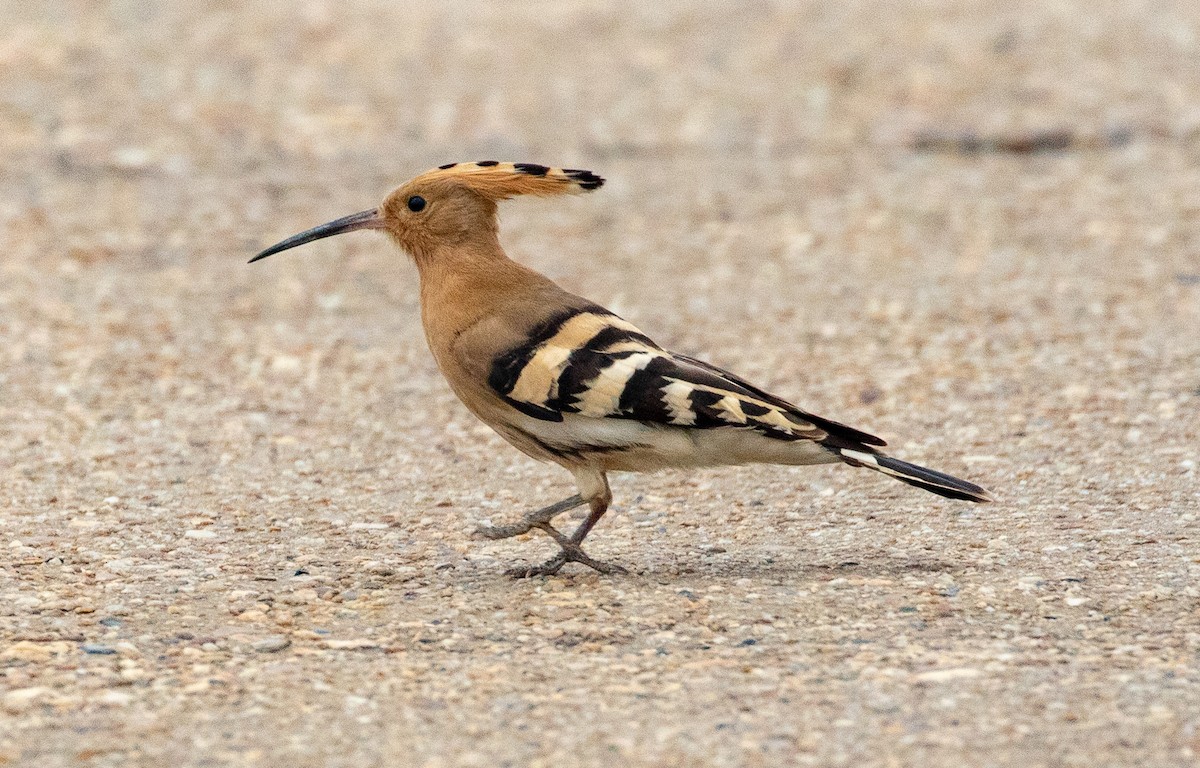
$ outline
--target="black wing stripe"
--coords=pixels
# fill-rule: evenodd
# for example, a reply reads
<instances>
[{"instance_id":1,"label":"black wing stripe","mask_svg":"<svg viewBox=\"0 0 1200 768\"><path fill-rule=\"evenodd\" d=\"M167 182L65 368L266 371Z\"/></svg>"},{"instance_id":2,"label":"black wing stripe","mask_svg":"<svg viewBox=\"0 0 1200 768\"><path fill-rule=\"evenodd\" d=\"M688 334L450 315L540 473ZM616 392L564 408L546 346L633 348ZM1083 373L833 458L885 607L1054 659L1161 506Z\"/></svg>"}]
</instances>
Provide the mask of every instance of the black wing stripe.
<instances>
[{"instance_id":1,"label":"black wing stripe","mask_svg":"<svg viewBox=\"0 0 1200 768\"><path fill-rule=\"evenodd\" d=\"M598 352L603 352L617 345L631 342L645 347L649 350L657 350L661 349L648 337L641 333L614 326L611 326L600 331L587 342L586 348Z\"/></svg>"},{"instance_id":2,"label":"black wing stripe","mask_svg":"<svg viewBox=\"0 0 1200 768\"><path fill-rule=\"evenodd\" d=\"M507 396L515 386L521 371L527 362L527 351L524 348L508 352L496 359L492 365L488 381L490 387L497 393L508 400Z\"/></svg>"},{"instance_id":3,"label":"black wing stripe","mask_svg":"<svg viewBox=\"0 0 1200 768\"><path fill-rule=\"evenodd\" d=\"M716 405L727 396L726 394L700 389L693 389L689 396L692 409L695 415L694 426L700 428L713 428L730 426L731 422L722 415L723 410Z\"/></svg>"},{"instance_id":4,"label":"black wing stripe","mask_svg":"<svg viewBox=\"0 0 1200 768\"><path fill-rule=\"evenodd\" d=\"M670 383L663 374L671 369L671 361L663 356L653 360L646 366L632 375L627 382L620 396L618 416L656 423L670 424L672 419L664 397L663 388Z\"/></svg>"},{"instance_id":5,"label":"black wing stripe","mask_svg":"<svg viewBox=\"0 0 1200 768\"><path fill-rule=\"evenodd\" d=\"M505 401L519 411L534 418L545 421L558 422L563 421L563 413L559 411L507 397L503 397Z\"/></svg>"},{"instance_id":6,"label":"black wing stripe","mask_svg":"<svg viewBox=\"0 0 1200 768\"><path fill-rule=\"evenodd\" d=\"M557 396L547 400L547 406L569 412L578 412L577 396L588 390L588 383L597 379L605 369L613 363L614 359L604 355L595 354L586 349L575 351L569 358L566 366L559 375L557 381Z\"/></svg>"},{"instance_id":7,"label":"black wing stripe","mask_svg":"<svg viewBox=\"0 0 1200 768\"><path fill-rule=\"evenodd\" d=\"M571 354L557 381L557 396L546 403L548 407L556 407L569 412L581 411L577 400L604 371L618 361L640 352L658 351L657 346L643 334L617 326L608 326L599 331ZM618 345L626 345L630 348L614 352L606 351Z\"/></svg>"},{"instance_id":8,"label":"black wing stripe","mask_svg":"<svg viewBox=\"0 0 1200 768\"><path fill-rule=\"evenodd\" d=\"M529 339L526 343L507 352L495 359L492 365L488 382L492 389L503 396L508 395L516 385L522 371L543 344L555 336L568 320L585 311L573 308L548 318L531 331Z\"/></svg>"},{"instance_id":9,"label":"black wing stripe","mask_svg":"<svg viewBox=\"0 0 1200 768\"><path fill-rule=\"evenodd\" d=\"M744 413L749 417L761 417L770 412L770 408L757 403L742 401L741 406Z\"/></svg>"},{"instance_id":10,"label":"black wing stripe","mask_svg":"<svg viewBox=\"0 0 1200 768\"><path fill-rule=\"evenodd\" d=\"M742 394L749 395L755 399L785 411L795 410L795 406L787 401L756 386L744 379L716 366L694 358L676 354L675 357L682 362L699 368L724 381L724 387L733 390L740 389Z\"/></svg>"},{"instance_id":11,"label":"black wing stripe","mask_svg":"<svg viewBox=\"0 0 1200 768\"><path fill-rule=\"evenodd\" d=\"M831 435L850 442L849 448L856 443L879 446L887 446L886 440L836 421L814 415L777 396L762 390L744 379L703 361L676 354L677 358L714 373L743 388L757 399L779 408L794 421L808 422Z\"/></svg>"},{"instance_id":12,"label":"black wing stripe","mask_svg":"<svg viewBox=\"0 0 1200 768\"><path fill-rule=\"evenodd\" d=\"M583 314L590 314L602 317L613 315L599 306L588 306L583 308L572 308L551 316L533 328L526 343L506 352L495 359L491 367L488 382L492 389L504 397L511 393L525 368L544 345L556 336L571 319Z\"/></svg>"}]
</instances>

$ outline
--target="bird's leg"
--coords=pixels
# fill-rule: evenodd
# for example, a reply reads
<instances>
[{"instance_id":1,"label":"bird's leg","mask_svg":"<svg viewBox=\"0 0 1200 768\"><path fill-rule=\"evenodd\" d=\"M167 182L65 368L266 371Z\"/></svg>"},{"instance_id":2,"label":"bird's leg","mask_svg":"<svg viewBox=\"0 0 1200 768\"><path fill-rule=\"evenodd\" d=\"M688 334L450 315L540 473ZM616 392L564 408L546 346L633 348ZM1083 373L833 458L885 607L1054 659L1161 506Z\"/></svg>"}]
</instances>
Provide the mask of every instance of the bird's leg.
<instances>
[{"instance_id":1,"label":"bird's leg","mask_svg":"<svg viewBox=\"0 0 1200 768\"><path fill-rule=\"evenodd\" d=\"M611 492L602 471L585 469L575 472L580 493L548 506L528 513L517 523L503 526L481 525L476 529L478 534L490 539L501 539L522 535L536 528L543 531L559 544L561 551L551 559L537 566L512 568L506 573L518 577L555 574L568 562L578 562L602 573L626 572L624 568L593 559L581 550L580 544L606 511L611 501ZM569 538L551 525L553 517L587 503L590 508L590 513Z\"/></svg>"},{"instance_id":2,"label":"bird's leg","mask_svg":"<svg viewBox=\"0 0 1200 768\"><path fill-rule=\"evenodd\" d=\"M513 537L525 534L536 527L545 530L553 518L558 515L582 505L587 502L578 493L546 507L530 512L518 523L503 526L479 525L476 532L488 539L500 539Z\"/></svg>"},{"instance_id":3,"label":"bird's leg","mask_svg":"<svg viewBox=\"0 0 1200 768\"><path fill-rule=\"evenodd\" d=\"M571 535L570 540L574 545L578 546L590 532L607 510L609 502L607 499L601 504L597 504L593 503L588 517L576 529Z\"/></svg>"},{"instance_id":4,"label":"bird's leg","mask_svg":"<svg viewBox=\"0 0 1200 768\"><path fill-rule=\"evenodd\" d=\"M577 562L592 568L601 573L628 573L620 566L593 559L581 550L581 543L595 525L605 513L611 501L611 493L604 475L598 471L580 471L575 474L582 494L578 498L587 498L591 513L576 529L569 538L545 521L537 523L532 526L543 530L560 545L561 551L551 559L537 566L512 568L507 573L517 577L525 577L556 574L566 562Z\"/></svg>"}]
</instances>

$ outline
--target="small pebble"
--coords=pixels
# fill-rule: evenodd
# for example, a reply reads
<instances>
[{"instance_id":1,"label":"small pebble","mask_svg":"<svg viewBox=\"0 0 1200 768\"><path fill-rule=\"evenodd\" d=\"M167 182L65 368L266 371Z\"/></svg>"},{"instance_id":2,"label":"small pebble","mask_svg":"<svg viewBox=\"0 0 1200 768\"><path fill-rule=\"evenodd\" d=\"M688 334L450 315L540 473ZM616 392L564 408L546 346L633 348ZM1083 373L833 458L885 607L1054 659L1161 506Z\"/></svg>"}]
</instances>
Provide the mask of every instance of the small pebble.
<instances>
[{"instance_id":1,"label":"small pebble","mask_svg":"<svg viewBox=\"0 0 1200 768\"><path fill-rule=\"evenodd\" d=\"M263 653L271 653L280 651L287 648L291 645L291 639L282 635L272 635L254 642L252 646L255 651Z\"/></svg>"},{"instance_id":2,"label":"small pebble","mask_svg":"<svg viewBox=\"0 0 1200 768\"><path fill-rule=\"evenodd\" d=\"M117 650L110 645L86 643L82 645L82 649L85 653L95 655L113 655L117 653Z\"/></svg>"},{"instance_id":3,"label":"small pebble","mask_svg":"<svg viewBox=\"0 0 1200 768\"><path fill-rule=\"evenodd\" d=\"M104 705L115 706L125 706L129 704L133 701L133 695L129 692L117 690L108 690L99 696L98 701Z\"/></svg>"}]
</instances>

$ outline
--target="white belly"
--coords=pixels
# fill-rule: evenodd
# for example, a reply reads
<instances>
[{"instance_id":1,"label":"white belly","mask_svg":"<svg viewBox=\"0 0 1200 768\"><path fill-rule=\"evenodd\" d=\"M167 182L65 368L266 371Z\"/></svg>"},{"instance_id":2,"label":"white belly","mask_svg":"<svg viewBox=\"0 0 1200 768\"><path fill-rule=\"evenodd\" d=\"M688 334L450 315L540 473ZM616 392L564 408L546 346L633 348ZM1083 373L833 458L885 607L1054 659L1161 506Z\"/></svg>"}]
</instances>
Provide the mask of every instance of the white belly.
<instances>
[{"instance_id":1,"label":"white belly","mask_svg":"<svg viewBox=\"0 0 1200 768\"><path fill-rule=\"evenodd\" d=\"M547 446L572 454L576 459L568 463L593 464L607 470L628 471L652 471L665 468L680 468L762 463L801 465L838 462L839 458L816 442L809 440L786 441L768 437L753 429L725 428L705 429L649 424L633 420L589 417L565 413L562 422L547 422L522 415L515 425Z\"/></svg>"}]
</instances>

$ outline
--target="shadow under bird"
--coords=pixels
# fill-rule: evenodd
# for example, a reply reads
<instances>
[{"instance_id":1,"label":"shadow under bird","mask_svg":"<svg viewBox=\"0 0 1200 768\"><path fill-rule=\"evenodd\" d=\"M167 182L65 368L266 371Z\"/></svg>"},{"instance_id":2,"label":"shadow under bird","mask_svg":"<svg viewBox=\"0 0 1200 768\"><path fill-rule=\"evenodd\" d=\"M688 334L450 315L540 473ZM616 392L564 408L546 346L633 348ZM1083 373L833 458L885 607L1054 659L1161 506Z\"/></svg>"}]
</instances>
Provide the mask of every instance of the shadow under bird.
<instances>
[{"instance_id":1,"label":"shadow under bird","mask_svg":"<svg viewBox=\"0 0 1200 768\"><path fill-rule=\"evenodd\" d=\"M381 205L302 232L260 252L251 262L322 238L362 229L382 230L412 257L419 272L422 321L430 349L452 389L470 411L526 455L561 465L574 474L578 494L529 513L513 525L480 527L481 535L498 540L540 529L557 542L561 550L544 564L510 570L516 576L553 574L572 560L608 574L622 568L590 558L580 545L606 511L612 498L606 473L753 463L801 465L839 462L876 471L944 497L976 502L991 501L988 491L970 482L881 453L884 439L810 413L722 369L660 347L637 327L591 301L567 292L546 277L509 259L498 241L497 202L519 195L546 196L595 190L605 181L590 171L553 168L535 164L483 161L445 165L414 178L389 194ZM551 525L555 516L586 504L591 512L569 536Z\"/></svg>"}]
</instances>

